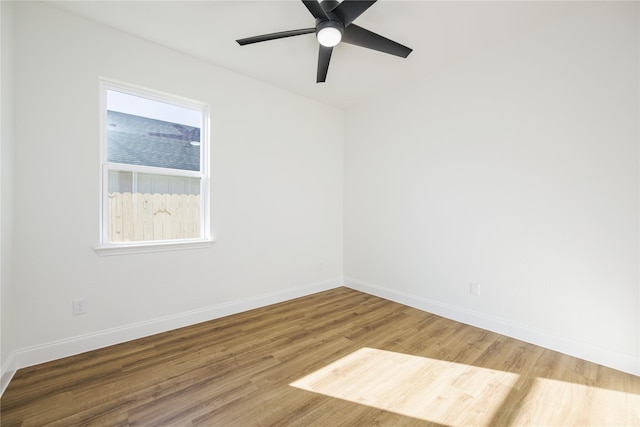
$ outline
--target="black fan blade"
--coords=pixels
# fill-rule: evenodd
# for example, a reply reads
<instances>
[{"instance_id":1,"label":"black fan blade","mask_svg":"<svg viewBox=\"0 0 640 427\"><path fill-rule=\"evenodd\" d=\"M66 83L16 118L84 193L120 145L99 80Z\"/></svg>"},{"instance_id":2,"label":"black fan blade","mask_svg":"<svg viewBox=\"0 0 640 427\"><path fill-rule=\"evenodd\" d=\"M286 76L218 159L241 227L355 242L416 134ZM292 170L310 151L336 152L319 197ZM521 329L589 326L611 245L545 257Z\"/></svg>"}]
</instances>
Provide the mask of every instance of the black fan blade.
<instances>
[{"instance_id":1,"label":"black fan blade","mask_svg":"<svg viewBox=\"0 0 640 427\"><path fill-rule=\"evenodd\" d=\"M317 83L325 82L327 74L333 47L327 47L320 45L319 48L318 64L317 69Z\"/></svg>"},{"instance_id":2,"label":"black fan blade","mask_svg":"<svg viewBox=\"0 0 640 427\"><path fill-rule=\"evenodd\" d=\"M245 45L260 42L301 35L315 33L315 28L306 28L308 29L303 29L286 31L267 34L245 38L236 40L238 44L242 46Z\"/></svg>"},{"instance_id":3,"label":"black fan blade","mask_svg":"<svg viewBox=\"0 0 640 427\"><path fill-rule=\"evenodd\" d=\"M412 49L384 37L356 25L353 24L345 28L342 38L342 42L386 53L405 58L412 52Z\"/></svg>"},{"instance_id":4,"label":"black fan blade","mask_svg":"<svg viewBox=\"0 0 640 427\"><path fill-rule=\"evenodd\" d=\"M319 3L325 12L329 12L333 11L336 7L340 5L340 2L339 2L335 0L324 0Z\"/></svg>"},{"instance_id":5,"label":"black fan blade","mask_svg":"<svg viewBox=\"0 0 640 427\"><path fill-rule=\"evenodd\" d=\"M309 11L315 18L326 19L327 19L327 17L325 11L318 1L316 0L302 0L302 1Z\"/></svg>"},{"instance_id":6,"label":"black fan blade","mask_svg":"<svg viewBox=\"0 0 640 427\"><path fill-rule=\"evenodd\" d=\"M376 2L376 0L344 0L341 4L331 11L341 20L345 27L349 26L350 24Z\"/></svg>"}]
</instances>

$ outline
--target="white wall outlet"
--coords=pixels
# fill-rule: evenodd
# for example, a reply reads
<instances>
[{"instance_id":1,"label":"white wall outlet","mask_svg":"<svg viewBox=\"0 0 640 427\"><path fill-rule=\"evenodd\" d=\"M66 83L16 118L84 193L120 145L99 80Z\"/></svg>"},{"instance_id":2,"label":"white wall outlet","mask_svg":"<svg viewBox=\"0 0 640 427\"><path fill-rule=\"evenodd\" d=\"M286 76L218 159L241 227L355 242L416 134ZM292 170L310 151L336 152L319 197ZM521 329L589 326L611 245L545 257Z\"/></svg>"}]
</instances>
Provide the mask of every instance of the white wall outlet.
<instances>
[{"instance_id":1,"label":"white wall outlet","mask_svg":"<svg viewBox=\"0 0 640 427\"><path fill-rule=\"evenodd\" d=\"M88 313L87 312L87 310L88 302L86 298L81 298L79 299L74 299L72 302L72 312L74 316L84 314Z\"/></svg>"},{"instance_id":2,"label":"white wall outlet","mask_svg":"<svg viewBox=\"0 0 640 427\"><path fill-rule=\"evenodd\" d=\"M480 284L478 283L471 282L470 284L469 291L471 295L476 296L480 296Z\"/></svg>"}]
</instances>

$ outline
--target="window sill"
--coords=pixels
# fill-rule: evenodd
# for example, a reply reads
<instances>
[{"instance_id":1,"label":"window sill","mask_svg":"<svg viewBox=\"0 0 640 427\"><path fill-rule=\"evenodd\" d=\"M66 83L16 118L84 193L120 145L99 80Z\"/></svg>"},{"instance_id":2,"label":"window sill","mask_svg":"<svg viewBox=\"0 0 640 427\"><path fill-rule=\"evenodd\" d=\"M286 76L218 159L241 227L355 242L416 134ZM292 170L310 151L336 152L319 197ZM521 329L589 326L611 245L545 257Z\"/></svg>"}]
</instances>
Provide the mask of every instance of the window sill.
<instances>
[{"instance_id":1,"label":"window sill","mask_svg":"<svg viewBox=\"0 0 640 427\"><path fill-rule=\"evenodd\" d=\"M101 246L94 248L97 255L102 256L125 255L129 254L146 253L182 250L199 249L211 247L213 244L213 240L199 240L195 241L176 241L164 242L142 243L120 244L114 244Z\"/></svg>"}]
</instances>

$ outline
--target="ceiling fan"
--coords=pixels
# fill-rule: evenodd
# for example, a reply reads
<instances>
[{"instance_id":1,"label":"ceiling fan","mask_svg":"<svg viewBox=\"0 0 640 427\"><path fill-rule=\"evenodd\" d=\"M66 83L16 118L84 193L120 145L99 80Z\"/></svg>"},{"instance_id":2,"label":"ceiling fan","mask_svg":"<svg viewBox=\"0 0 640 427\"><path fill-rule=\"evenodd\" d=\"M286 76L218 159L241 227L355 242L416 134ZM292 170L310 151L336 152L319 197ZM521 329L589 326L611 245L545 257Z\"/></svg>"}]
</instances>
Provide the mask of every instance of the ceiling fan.
<instances>
[{"instance_id":1,"label":"ceiling fan","mask_svg":"<svg viewBox=\"0 0 640 427\"><path fill-rule=\"evenodd\" d=\"M376 2L376 0L344 0L340 2L333 0L301 0L306 7L316 20L316 27L294 30L284 31L245 38L236 40L241 46L254 43L307 34L315 33L320 46L319 51L317 71L317 83L325 82L333 47L342 42L386 53L405 58L411 53L412 49L358 26L352 23L357 18Z\"/></svg>"}]
</instances>

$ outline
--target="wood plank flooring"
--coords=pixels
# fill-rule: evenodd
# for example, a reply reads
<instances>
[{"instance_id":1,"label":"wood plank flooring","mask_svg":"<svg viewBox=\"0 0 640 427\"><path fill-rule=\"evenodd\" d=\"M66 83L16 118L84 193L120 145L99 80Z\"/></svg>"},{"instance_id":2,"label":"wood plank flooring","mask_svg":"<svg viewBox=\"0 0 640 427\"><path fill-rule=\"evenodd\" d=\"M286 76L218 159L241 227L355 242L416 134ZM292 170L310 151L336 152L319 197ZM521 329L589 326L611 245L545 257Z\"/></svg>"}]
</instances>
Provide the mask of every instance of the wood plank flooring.
<instances>
[{"instance_id":1,"label":"wood plank flooring","mask_svg":"<svg viewBox=\"0 0 640 427\"><path fill-rule=\"evenodd\" d=\"M87 353L19 370L1 399L1 426L10 426L282 426L640 426L640 378L346 288L332 290Z\"/></svg>"}]
</instances>

